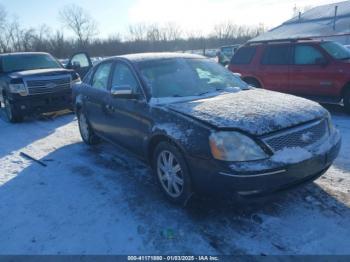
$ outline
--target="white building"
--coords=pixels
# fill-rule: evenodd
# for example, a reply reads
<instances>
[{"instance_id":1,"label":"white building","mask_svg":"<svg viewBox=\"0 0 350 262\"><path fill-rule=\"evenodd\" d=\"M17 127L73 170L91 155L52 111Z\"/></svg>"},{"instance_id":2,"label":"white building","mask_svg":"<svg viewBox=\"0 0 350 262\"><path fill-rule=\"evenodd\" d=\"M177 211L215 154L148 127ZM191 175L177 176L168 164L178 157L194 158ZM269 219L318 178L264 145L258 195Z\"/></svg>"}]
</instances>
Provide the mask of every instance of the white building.
<instances>
[{"instance_id":1,"label":"white building","mask_svg":"<svg viewBox=\"0 0 350 262\"><path fill-rule=\"evenodd\" d=\"M350 0L338 3L320 6L311 9L285 22L279 26L251 40L252 41L258 41L284 39L307 38L312 38L334 40L344 44L350 44Z\"/></svg>"}]
</instances>

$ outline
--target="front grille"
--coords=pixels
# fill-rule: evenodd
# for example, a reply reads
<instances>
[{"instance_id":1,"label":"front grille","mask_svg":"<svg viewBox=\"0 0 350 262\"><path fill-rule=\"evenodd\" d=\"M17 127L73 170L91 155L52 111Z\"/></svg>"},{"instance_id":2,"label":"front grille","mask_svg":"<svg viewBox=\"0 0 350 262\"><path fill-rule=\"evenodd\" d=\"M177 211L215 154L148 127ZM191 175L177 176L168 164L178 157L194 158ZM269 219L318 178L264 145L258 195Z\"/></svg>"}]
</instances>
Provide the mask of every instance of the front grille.
<instances>
[{"instance_id":1,"label":"front grille","mask_svg":"<svg viewBox=\"0 0 350 262\"><path fill-rule=\"evenodd\" d=\"M312 145L322 140L328 133L328 127L327 118L322 120L294 128L284 132L263 138L263 141L275 151L281 150L285 148L292 148L297 147L304 148Z\"/></svg>"},{"instance_id":2,"label":"front grille","mask_svg":"<svg viewBox=\"0 0 350 262\"><path fill-rule=\"evenodd\" d=\"M71 76L69 75L62 75L64 76L46 77L41 77L26 79L25 80L26 85L28 89L28 93L29 95L33 95L51 93L62 91L71 88Z\"/></svg>"}]
</instances>

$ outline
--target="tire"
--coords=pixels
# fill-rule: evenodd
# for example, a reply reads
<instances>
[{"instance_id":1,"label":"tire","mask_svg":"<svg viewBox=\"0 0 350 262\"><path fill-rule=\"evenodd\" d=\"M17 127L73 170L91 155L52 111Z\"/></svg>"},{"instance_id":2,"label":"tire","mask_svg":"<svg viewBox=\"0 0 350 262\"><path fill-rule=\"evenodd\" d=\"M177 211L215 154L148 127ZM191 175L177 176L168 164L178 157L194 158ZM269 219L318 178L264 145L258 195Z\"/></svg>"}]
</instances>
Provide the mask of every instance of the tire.
<instances>
[{"instance_id":1,"label":"tire","mask_svg":"<svg viewBox=\"0 0 350 262\"><path fill-rule=\"evenodd\" d=\"M80 134L83 141L88 145L95 145L99 143L100 141L100 140L95 134L86 116L82 110L79 110L77 116L78 114L78 121Z\"/></svg>"},{"instance_id":2,"label":"tire","mask_svg":"<svg viewBox=\"0 0 350 262\"><path fill-rule=\"evenodd\" d=\"M22 121L23 120L23 116L17 111L15 107L9 99L5 97L4 100L4 108L6 117L9 122L13 123L17 123Z\"/></svg>"},{"instance_id":3,"label":"tire","mask_svg":"<svg viewBox=\"0 0 350 262\"><path fill-rule=\"evenodd\" d=\"M343 99L344 107L345 112L348 114L350 114L350 89L347 89L345 92Z\"/></svg>"},{"instance_id":4,"label":"tire","mask_svg":"<svg viewBox=\"0 0 350 262\"><path fill-rule=\"evenodd\" d=\"M258 80L257 80L253 78L248 78L244 79L245 82L250 85L256 88L261 88L261 85Z\"/></svg>"},{"instance_id":5,"label":"tire","mask_svg":"<svg viewBox=\"0 0 350 262\"><path fill-rule=\"evenodd\" d=\"M192 195L192 189L190 175L186 162L181 152L173 145L167 142L160 142L157 146L154 152L153 157L153 168L159 185L166 198L171 202L178 205L185 205Z\"/></svg>"}]
</instances>

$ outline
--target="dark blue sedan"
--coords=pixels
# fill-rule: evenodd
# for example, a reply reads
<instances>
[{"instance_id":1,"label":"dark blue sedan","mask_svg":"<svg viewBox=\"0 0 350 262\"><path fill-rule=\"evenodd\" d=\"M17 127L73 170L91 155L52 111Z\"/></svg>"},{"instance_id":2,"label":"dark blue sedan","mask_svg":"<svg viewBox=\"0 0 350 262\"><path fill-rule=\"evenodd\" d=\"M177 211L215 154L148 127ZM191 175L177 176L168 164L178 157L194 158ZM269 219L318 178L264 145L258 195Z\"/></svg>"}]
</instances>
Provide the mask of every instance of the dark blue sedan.
<instances>
[{"instance_id":1,"label":"dark blue sedan","mask_svg":"<svg viewBox=\"0 0 350 262\"><path fill-rule=\"evenodd\" d=\"M314 180L326 172L338 154L341 143L339 132L333 127L329 112L314 102L293 96L251 87L226 69L213 61L200 56L169 53L127 55L109 58L94 66L87 74L82 83L73 87L73 98L82 138L89 146L98 143L101 139L124 147L151 165L161 188L167 198L176 203L183 203L194 193L222 193L237 194L241 196L255 196L268 194L287 189Z\"/></svg>"}]
</instances>

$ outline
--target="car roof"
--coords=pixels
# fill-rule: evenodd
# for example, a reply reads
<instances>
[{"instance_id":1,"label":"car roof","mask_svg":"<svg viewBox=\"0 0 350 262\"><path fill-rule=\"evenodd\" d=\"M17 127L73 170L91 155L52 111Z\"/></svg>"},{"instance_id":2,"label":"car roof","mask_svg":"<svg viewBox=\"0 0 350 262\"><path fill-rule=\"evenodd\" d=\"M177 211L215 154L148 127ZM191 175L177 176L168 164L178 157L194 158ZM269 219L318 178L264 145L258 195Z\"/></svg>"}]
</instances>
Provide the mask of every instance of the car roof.
<instances>
[{"instance_id":1,"label":"car roof","mask_svg":"<svg viewBox=\"0 0 350 262\"><path fill-rule=\"evenodd\" d=\"M258 41L254 41L248 42L244 45L247 46L265 45L282 44L289 44L308 43L315 43L317 44L327 42L331 42L327 40L307 39L282 39L280 40L274 40Z\"/></svg>"},{"instance_id":2,"label":"car roof","mask_svg":"<svg viewBox=\"0 0 350 262\"><path fill-rule=\"evenodd\" d=\"M234 44L232 45L227 45L219 47L221 48L226 48L231 47L229 48L233 47L237 47L241 45L242 44Z\"/></svg>"},{"instance_id":3,"label":"car roof","mask_svg":"<svg viewBox=\"0 0 350 262\"><path fill-rule=\"evenodd\" d=\"M0 57L7 56L23 55L29 55L42 54L49 55L49 53L43 52L15 52L13 53L6 53L0 54Z\"/></svg>"},{"instance_id":4,"label":"car roof","mask_svg":"<svg viewBox=\"0 0 350 262\"><path fill-rule=\"evenodd\" d=\"M175 53L160 52L156 53L145 53L129 54L111 57L106 60L112 59L121 58L137 63L138 62L149 61L167 59L179 58L196 59L202 59L206 57L198 55L183 53Z\"/></svg>"}]
</instances>

